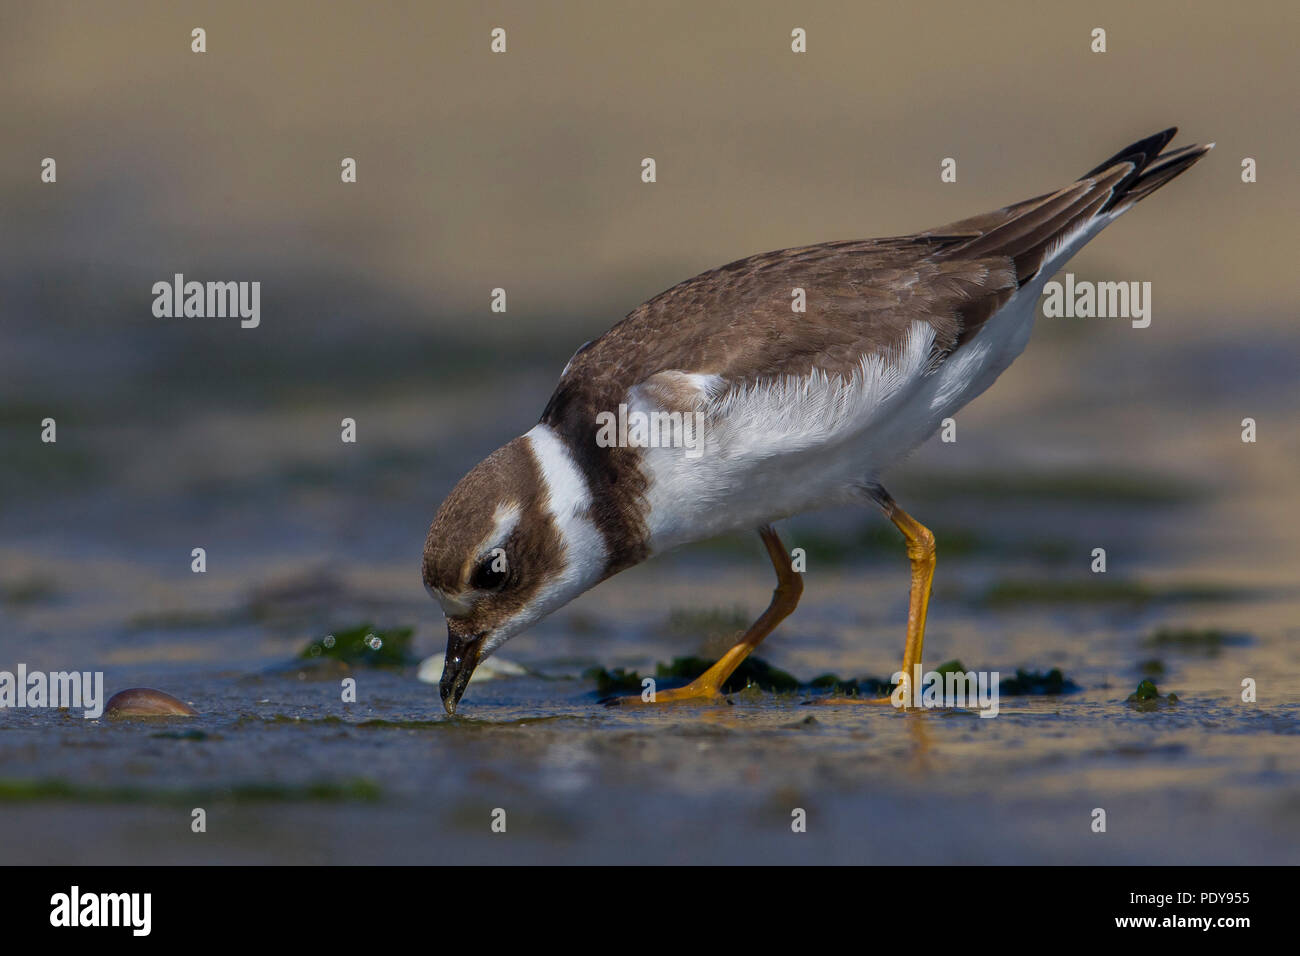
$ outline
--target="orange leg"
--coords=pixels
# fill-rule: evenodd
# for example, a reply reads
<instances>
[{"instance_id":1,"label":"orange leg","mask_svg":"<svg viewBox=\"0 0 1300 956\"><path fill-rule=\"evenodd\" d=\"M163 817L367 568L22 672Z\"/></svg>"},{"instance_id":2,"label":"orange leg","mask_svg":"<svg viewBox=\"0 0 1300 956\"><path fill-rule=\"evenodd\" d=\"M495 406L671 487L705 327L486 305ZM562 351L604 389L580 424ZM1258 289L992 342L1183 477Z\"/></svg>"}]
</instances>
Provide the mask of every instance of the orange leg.
<instances>
[{"instance_id":1,"label":"orange leg","mask_svg":"<svg viewBox=\"0 0 1300 956\"><path fill-rule=\"evenodd\" d=\"M903 680L907 685L902 700L911 701L911 687L916 665L921 665L928 607L936 561L935 539L932 533L903 510L881 486L873 486L868 493L903 534L911 567L911 581L907 632L902 664ZM832 698L821 701L825 703L865 703L886 704L894 702L892 697L877 698Z\"/></svg>"},{"instance_id":2,"label":"orange leg","mask_svg":"<svg viewBox=\"0 0 1300 956\"><path fill-rule=\"evenodd\" d=\"M792 569L790 556L771 525L758 529L777 575L778 583L768 607L737 643L703 674L684 687L657 691L652 700L646 701L639 697L614 698L610 703L623 704L661 703L691 700L709 700L719 696L723 685L741 663L776 626L795 609L803 589L801 575Z\"/></svg>"}]
</instances>

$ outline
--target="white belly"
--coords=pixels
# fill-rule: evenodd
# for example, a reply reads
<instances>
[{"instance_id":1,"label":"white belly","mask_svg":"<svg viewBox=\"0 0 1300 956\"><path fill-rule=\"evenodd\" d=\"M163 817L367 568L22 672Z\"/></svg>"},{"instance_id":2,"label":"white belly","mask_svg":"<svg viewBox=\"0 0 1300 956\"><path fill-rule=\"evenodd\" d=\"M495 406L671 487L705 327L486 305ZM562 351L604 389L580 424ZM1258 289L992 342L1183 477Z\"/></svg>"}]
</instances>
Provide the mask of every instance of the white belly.
<instances>
[{"instance_id":1,"label":"white belly","mask_svg":"<svg viewBox=\"0 0 1300 956\"><path fill-rule=\"evenodd\" d=\"M819 376L770 384L707 402L704 452L692 460L677 448L645 450L652 486L648 489L650 544L654 553L726 532L752 528L798 513L855 499L859 489L932 435L947 418L987 389L1023 350L1031 332L1041 290L1053 271L1045 269L1036 280L1018 291L968 344L933 371L927 367L932 333L925 323L915 322L904 349L884 363L868 365L850 381Z\"/></svg>"}]
</instances>

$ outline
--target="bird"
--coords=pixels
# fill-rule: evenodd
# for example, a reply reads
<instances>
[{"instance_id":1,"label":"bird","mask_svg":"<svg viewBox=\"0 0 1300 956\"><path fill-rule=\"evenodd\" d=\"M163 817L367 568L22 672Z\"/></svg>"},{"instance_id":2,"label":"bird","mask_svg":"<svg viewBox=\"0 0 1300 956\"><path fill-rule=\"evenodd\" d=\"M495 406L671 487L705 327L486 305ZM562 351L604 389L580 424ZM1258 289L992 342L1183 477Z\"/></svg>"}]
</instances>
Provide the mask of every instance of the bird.
<instances>
[{"instance_id":1,"label":"bird","mask_svg":"<svg viewBox=\"0 0 1300 956\"><path fill-rule=\"evenodd\" d=\"M1046 281L1103 228L1198 161L1214 143L1165 150L1178 131L1172 127L1129 145L1064 188L927 231L890 238L833 241L754 255L685 280L645 302L571 357L536 426L492 452L457 483L433 517L423 550L422 581L445 615L448 639L439 691L445 711L453 716L476 666L516 635L609 577L681 545L738 530L757 529L778 581L768 607L730 650L686 686L618 701L659 704L717 700L731 672L797 607L802 580L773 524L807 510L855 503L878 507L900 532L912 575L900 679L919 671L937 551L934 535L900 506L885 488L881 474L938 431L943 421L986 390L1026 347ZM791 307L802 291L804 312Z\"/></svg>"}]
</instances>

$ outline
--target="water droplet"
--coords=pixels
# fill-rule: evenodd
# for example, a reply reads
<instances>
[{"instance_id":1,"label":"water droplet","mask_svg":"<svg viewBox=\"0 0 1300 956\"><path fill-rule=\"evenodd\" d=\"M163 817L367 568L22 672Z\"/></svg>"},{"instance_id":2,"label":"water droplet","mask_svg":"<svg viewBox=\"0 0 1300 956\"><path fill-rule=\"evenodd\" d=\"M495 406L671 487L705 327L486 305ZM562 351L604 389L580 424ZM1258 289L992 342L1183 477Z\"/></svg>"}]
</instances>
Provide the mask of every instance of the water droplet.
<instances>
[{"instance_id":1,"label":"water droplet","mask_svg":"<svg viewBox=\"0 0 1300 956\"><path fill-rule=\"evenodd\" d=\"M373 650L378 650L382 648L383 642L381 638L371 632L365 637L365 642L368 647Z\"/></svg>"},{"instance_id":2,"label":"water droplet","mask_svg":"<svg viewBox=\"0 0 1300 956\"><path fill-rule=\"evenodd\" d=\"M323 639L323 643L326 648L332 648L335 643L335 639L334 635L330 634Z\"/></svg>"}]
</instances>

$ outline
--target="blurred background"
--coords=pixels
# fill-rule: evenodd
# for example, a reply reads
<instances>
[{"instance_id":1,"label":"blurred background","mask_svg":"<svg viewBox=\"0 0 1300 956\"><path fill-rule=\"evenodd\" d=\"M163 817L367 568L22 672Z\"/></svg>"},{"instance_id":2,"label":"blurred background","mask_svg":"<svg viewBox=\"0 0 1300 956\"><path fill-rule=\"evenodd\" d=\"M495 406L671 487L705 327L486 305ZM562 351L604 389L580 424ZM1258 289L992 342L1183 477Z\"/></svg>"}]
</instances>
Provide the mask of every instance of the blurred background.
<instances>
[{"instance_id":1,"label":"blurred background","mask_svg":"<svg viewBox=\"0 0 1300 956\"><path fill-rule=\"evenodd\" d=\"M31 836L7 852L18 861L194 860L157 834L155 808L188 787L243 814L205 859L283 861L691 858L891 859L1259 862L1295 850L1296 610L1300 401L1294 264L1299 214L1295 4L950 4L750 3L4 3L0 38L0 219L0 667L105 669L110 690L147 683L197 703L204 739L175 744L135 727L0 713L0 810ZM938 534L940 567L926 656L1009 671L1060 666L1082 688L1064 725L1059 704L918 739L915 722L827 712L805 727L790 702L754 700L741 723L658 715L636 719L598 712L588 666L640 668L709 649L764 606L771 581L756 538L710 543L620 575L506 648L533 676L472 687L467 721L382 739L351 728L281 729L278 719L440 721L436 691L407 668L377 672L357 708L340 709L334 677L282 669L325 632L367 625L411 633L408 663L442 650L442 620L419 582L420 548L437 504L472 463L534 423L573 349L676 281L755 252L819 241L913 233L1066 184L1129 142L1172 124L1183 143L1218 141L1201 164L1104 233L1069 265L1079 278L1152 282L1153 322L1042 319L1024 356L960 418L956 444L928 443L890 479L892 494ZM889 674L902 647L907 567L889 526L867 511L801 517L786 537L810 555L805 605L761 651L795 676ZM178 273L189 279L261 281L261 321L154 318L152 285ZM1076 838L1059 822L1105 795L1135 807L1124 850ZM478 844L478 816L504 786L531 810L535 827L507 850ZM788 832L787 797L846 810L797 849L773 850L769 824ZM238 787L281 787L291 803L325 780L340 785L340 807L292 814L297 830ZM1178 713L1134 715L1122 702L1151 665L1193 702ZM922 795L930 842L862 835L851 822L867 814L908 835ZM354 778L389 807L385 831L352 804ZM1238 694L1244 674L1269 686L1245 725ZM974 827L963 793L980 793L1002 827ZM896 764L924 754L940 768L900 782ZM517 733L519 722L554 718L557 705L574 724ZM720 806L738 814L734 831L698 822ZM1093 547L1108 550L1106 585L1088 572ZM355 842L323 839L337 818L357 828ZM507 53L488 51L493 27L507 30ZM489 311L492 288L507 289L508 312ZM654 839L659 825L682 827L680 844ZM357 183L339 182L343 157L357 160ZM340 442L342 418L357 420L357 444ZM40 182L43 158L57 159L57 184ZM207 573L190 572L193 547L207 549ZM1244 417L1258 420L1258 443L1240 441ZM1258 161L1258 183L1241 182L1242 158ZM957 183L939 181L943 158L957 159ZM793 28L806 29L808 53L790 52ZM657 183L640 181L642 158L657 160ZM45 417L57 420L57 444L39 441ZM191 53L192 28L206 29L207 53ZM1107 53L1090 52L1094 27L1107 30Z\"/></svg>"}]
</instances>

